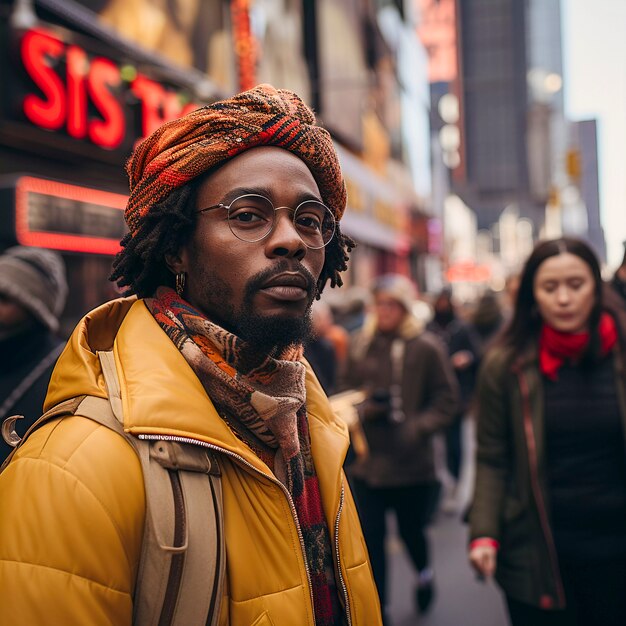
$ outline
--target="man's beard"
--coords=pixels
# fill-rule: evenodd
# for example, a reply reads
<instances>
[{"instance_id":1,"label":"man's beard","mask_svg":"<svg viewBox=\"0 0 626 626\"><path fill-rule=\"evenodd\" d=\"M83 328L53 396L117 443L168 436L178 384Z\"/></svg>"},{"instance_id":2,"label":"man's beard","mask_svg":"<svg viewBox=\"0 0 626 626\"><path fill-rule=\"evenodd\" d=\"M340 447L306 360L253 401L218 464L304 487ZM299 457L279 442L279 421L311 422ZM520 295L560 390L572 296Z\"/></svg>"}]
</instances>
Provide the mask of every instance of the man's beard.
<instances>
[{"instance_id":1,"label":"man's beard","mask_svg":"<svg viewBox=\"0 0 626 626\"><path fill-rule=\"evenodd\" d=\"M293 317L286 317L278 315L270 316L262 316L248 310L243 311L236 321L237 327L236 334L248 344L260 352L278 356L287 347L296 344L302 344L308 341L311 334L311 318L309 306L303 316Z\"/></svg>"},{"instance_id":2,"label":"man's beard","mask_svg":"<svg viewBox=\"0 0 626 626\"><path fill-rule=\"evenodd\" d=\"M222 285L214 278L207 281L213 294L219 294L220 304L214 303L214 310L220 314L208 317L250 345L255 350L276 356L289 346L304 343L309 339L312 333L311 306L317 291L315 278L305 267L299 266L298 270L307 277L308 301L306 311L301 315L284 315L278 314L269 316L257 314L253 302L256 293L275 275L292 270L292 266L285 262L279 262L277 266L253 276L245 286L241 309L237 312L228 301L233 294L229 285Z\"/></svg>"},{"instance_id":3,"label":"man's beard","mask_svg":"<svg viewBox=\"0 0 626 626\"><path fill-rule=\"evenodd\" d=\"M290 345L305 343L310 337L312 332L311 307L316 291L316 281L307 269L302 266L298 269L305 275L307 280L308 302L304 315L283 315L263 316L256 313L253 303L254 296L273 276L291 269L287 263L279 263L277 267L261 272L249 280L245 287L244 296L241 310L233 321L239 337L262 352L278 354Z\"/></svg>"}]
</instances>

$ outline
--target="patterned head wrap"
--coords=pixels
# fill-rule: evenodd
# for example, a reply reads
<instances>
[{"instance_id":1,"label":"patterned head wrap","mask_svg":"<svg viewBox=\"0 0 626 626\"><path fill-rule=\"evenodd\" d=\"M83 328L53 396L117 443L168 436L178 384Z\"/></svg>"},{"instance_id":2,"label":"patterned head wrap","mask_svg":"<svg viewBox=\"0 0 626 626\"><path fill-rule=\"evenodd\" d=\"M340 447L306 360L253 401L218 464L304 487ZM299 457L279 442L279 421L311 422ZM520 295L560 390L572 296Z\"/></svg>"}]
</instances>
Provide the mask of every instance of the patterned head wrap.
<instances>
[{"instance_id":1,"label":"patterned head wrap","mask_svg":"<svg viewBox=\"0 0 626 626\"><path fill-rule=\"evenodd\" d=\"M144 218L152 206L163 200L173 190L186 184L197 176L251 148L261 146L277 146L292 152L305 162L315 178L323 200L339 220L344 213L346 202L346 191L337 155L328 131L316 125L315 115L295 93L263 84L233 97L198 109L183 117L164 124L138 145L129 160L126 167L130 182L130 194L125 213L125 218L132 236L136 235Z\"/></svg>"}]
</instances>

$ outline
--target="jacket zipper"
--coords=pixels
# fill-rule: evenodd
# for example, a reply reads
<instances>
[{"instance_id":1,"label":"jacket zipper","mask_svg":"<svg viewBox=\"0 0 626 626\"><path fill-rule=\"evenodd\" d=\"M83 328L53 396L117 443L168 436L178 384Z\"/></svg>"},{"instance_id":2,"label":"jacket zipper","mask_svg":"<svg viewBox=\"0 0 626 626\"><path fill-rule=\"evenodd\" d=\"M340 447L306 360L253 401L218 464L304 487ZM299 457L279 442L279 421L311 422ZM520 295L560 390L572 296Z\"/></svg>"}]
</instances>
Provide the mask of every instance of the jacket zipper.
<instances>
[{"instance_id":1,"label":"jacket zipper","mask_svg":"<svg viewBox=\"0 0 626 626\"><path fill-rule=\"evenodd\" d=\"M542 529L547 546L551 566L555 580L558 599L560 608L565 607L565 596L554 541L547 517L547 511L539 483L536 444L529 403L529 388L524 374L518 370L518 378L522 394L524 430L526 435L532 488L534 493Z\"/></svg>"},{"instance_id":2,"label":"jacket zipper","mask_svg":"<svg viewBox=\"0 0 626 626\"><path fill-rule=\"evenodd\" d=\"M172 621L182 577L185 554L181 552L172 555L166 593L163 603L161 614L159 619L158 626L169 626ZM175 519L174 532L174 546L181 546L184 540L186 523L184 501L180 482L180 478L176 472L168 470L171 483L174 500Z\"/></svg>"},{"instance_id":3,"label":"jacket zipper","mask_svg":"<svg viewBox=\"0 0 626 626\"><path fill-rule=\"evenodd\" d=\"M346 585L343 576L341 568L341 564L339 544L339 523L344 503L344 494L345 492L343 478L341 479L341 489L340 502L335 524L335 550L338 569L338 575L345 602L345 610L348 626L352 626L352 623L349 598Z\"/></svg>"},{"instance_id":4,"label":"jacket zipper","mask_svg":"<svg viewBox=\"0 0 626 626\"><path fill-rule=\"evenodd\" d=\"M213 626L218 623L219 615L214 615L215 610L218 599L217 595L221 590L221 586L219 583L219 575L222 565L222 560L224 557L223 551L218 549L217 554L215 578L207 619L205 626ZM222 539L222 525L220 520L216 520L217 544L221 547ZM213 486L213 482L209 481L214 508L217 510L218 506L215 490Z\"/></svg>"},{"instance_id":5,"label":"jacket zipper","mask_svg":"<svg viewBox=\"0 0 626 626\"><path fill-rule=\"evenodd\" d=\"M243 464L257 474L267 479L278 486L284 493L288 501L296 527L300 543L309 589L314 626L316 622L311 577L309 567L307 560L303 536L294 503L290 493L284 485L278 480L261 472L241 456L237 454L224 449L218 446L190 438L177 436L159 435L139 434L137 438L148 440L158 440L171 441L201 446L229 456L234 459Z\"/></svg>"}]
</instances>

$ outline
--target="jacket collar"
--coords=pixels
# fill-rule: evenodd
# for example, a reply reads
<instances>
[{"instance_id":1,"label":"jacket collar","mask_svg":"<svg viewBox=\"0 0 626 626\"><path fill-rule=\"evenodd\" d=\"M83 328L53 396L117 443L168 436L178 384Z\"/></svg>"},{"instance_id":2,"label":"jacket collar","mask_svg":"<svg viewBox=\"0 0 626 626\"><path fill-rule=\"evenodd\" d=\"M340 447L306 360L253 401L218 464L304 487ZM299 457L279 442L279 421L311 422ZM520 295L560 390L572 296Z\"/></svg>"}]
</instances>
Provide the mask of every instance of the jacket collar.
<instances>
[{"instance_id":1,"label":"jacket collar","mask_svg":"<svg viewBox=\"0 0 626 626\"><path fill-rule=\"evenodd\" d=\"M231 430L220 417L201 383L187 362L156 322L141 300L131 308L121 325L115 341L114 351L121 385L126 428L133 434L146 434L184 437L211 444L240 457L259 471L269 475L270 470ZM307 363L306 390L313 459L325 458L331 460L336 467L315 467L322 481L326 468L334 477L339 473L348 445L347 430L335 417L317 380Z\"/></svg>"},{"instance_id":2,"label":"jacket collar","mask_svg":"<svg viewBox=\"0 0 626 626\"><path fill-rule=\"evenodd\" d=\"M77 326L55 368L46 400L46 410L67 399L81 395L108 396L96 351L113 349L121 388L126 430L134 434L184 437L213 445L241 458L262 473L270 474L269 468L242 442L234 434L220 417L200 382L184 358L156 322L142 301L133 297L111 301L92 311ZM307 364L307 406L314 459L326 458L333 467L316 467L318 474L338 475L348 446L347 430L335 417L317 380Z\"/></svg>"}]
</instances>

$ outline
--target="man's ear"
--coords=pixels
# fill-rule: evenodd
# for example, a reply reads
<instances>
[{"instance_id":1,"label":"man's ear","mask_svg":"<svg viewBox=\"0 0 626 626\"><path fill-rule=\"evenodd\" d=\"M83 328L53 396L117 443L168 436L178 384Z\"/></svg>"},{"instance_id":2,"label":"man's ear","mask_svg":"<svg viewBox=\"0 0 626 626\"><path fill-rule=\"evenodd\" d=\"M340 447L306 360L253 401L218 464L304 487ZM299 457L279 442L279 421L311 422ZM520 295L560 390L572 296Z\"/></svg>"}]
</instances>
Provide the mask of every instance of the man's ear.
<instances>
[{"instance_id":1,"label":"man's ear","mask_svg":"<svg viewBox=\"0 0 626 626\"><path fill-rule=\"evenodd\" d=\"M181 272L186 272L186 261L184 257L186 256L184 251L181 250L175 253L166 253L164 256L166 264L169 270L175 275Z\"/></svg>"}]
</instances>

